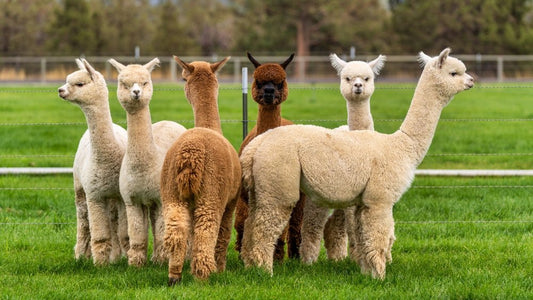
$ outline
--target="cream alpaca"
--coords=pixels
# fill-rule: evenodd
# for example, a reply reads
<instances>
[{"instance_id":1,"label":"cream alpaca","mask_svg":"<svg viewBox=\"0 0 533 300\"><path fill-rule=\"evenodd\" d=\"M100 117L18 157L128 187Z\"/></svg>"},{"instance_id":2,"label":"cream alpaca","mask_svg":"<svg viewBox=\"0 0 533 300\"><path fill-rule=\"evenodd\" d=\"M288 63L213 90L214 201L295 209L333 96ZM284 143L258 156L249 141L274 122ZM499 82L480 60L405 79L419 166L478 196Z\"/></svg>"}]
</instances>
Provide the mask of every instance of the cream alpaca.
<instances>
[{"instance_id":1,"label":"cream alpaca","mask_svg":"<svg viewBox=\"0 0 533 300\"><path fill-rule=\"evenodd\" d=\"M214 271L224 271L226 264L226 255L231 233L231 223L241 183L241 171L237 153L231 144L223 137L217 103L218 93L218 83L215 73L228 61L228 57L216 63L199 62L185 63L175 56L174 58L183 70L182 75L186 79L185 92L188 100L193 107L195 127L185 132L170 148L165 158L161 175L161 193L164 210L165 224L165 246L169 253L169 286L180 282L189 241L191 241L191 272L196 278L205 279Z\"/></svg>"},{"instance_id":2,"label":"cream alpaca","mask_svg":"<svg viewBox=\"0 0 533 300\"><path fill-rule=\"evenodd\" d=\"M331 65L336 69L340 79L340 91L346 101L348 118L348 126L341 126L339 130L374 130L373 121L370 109L370 99L374 91L374 77L379 74L385 63L386 57L382 55L369 62L357 61L347 62L341 59L335 54L330 54ZM320 250L320 242L323 232L328 258L335 260L343 259L347 254L345 222L345 215L348 222L353 225L353 207L345 210L335 209L332 215L326 220L322 218L328 209L315 205L312 201L308 201L305 207L302 228L302 242L300 247L301 257L304 262L309 263L316 261Z\"/></svg>"},{"instance_id":3,"label":"cream alpaca","mask_svg":"<svg viewBox=\"0 0 533 300\"><path fill-rule=\"evenodd\" d=\"M95 265L104 265L117 260L127 251L129 246L128 241L126 216L119 188L119 173L127 139L126 132L122 127L112 123L108 99L108 90L104 77L98 72L84 59L75 59L80 70L67 76L66 83L58 89L59 96L64 99L79 106L83 112L87 121L88 129L81 138L73 165L73 176L77 217L77 240L75 248L75 259L92 256Z\"/></svg>"},{"instance_id":4,"label":"cream alpaca","mask_svg":"<svg viewBox=\"0 0 533 300\"><path fill-rule=\"evenodd\" d=\"M414 94L410 108L399 130L391 134L383 134L370 130L354 131L331 130L311 125L290 125L276 128L254 139L246 148L241 157L244 183L250 189L250 215L245 225L242 256L246 266L255 265L264 267L272 274L272 259L273 245L287 221L292 207L298 200L300 188L304 191L309 200L320 206L342 208L357 205L354 229L348 233L358 232L357 247L360 251L353 254L353 259L357 260L363 273L371 273L373 277L383 279L385 275L386 262L391 260L391 248L394 241L394 223L392 211L393 205L409 187L414 177L414 171L423 159L431 143L442 109L450 102L454 95L473 86L473 78L465 73L466 67L460 60L448 56L450 49L444 49L438 57L431 58L420 52L420 59L425 65ZM269 153L278 153L274 157Z\"/></svg>"},{"instance_id":5,"label":"cream alpaca","mask_svg":"<svg viewBox=\"0 0 533 300\"><path fill-rule=\"evenodd\" d=\"M128 231L130 239L130 248L128 252L128 265L140 266L146 263L148 240L148 229L151 224L154 241L152 259L155 263L164 263L167 258L163 246L164 224L161 208L160 191L160 180L161 168L165 154L174 141L186 130L183 126L174 122L162 121L152 124L149 107L153 92L151 77L151 71L160 61L156 58L144 65L132 64L125 66L113 59L108 61L119 71L117 92L118 100L127 113L127 126L128 142L120 173L120 191L125 202L128 221Z\"/></svg>"}]
</instances>

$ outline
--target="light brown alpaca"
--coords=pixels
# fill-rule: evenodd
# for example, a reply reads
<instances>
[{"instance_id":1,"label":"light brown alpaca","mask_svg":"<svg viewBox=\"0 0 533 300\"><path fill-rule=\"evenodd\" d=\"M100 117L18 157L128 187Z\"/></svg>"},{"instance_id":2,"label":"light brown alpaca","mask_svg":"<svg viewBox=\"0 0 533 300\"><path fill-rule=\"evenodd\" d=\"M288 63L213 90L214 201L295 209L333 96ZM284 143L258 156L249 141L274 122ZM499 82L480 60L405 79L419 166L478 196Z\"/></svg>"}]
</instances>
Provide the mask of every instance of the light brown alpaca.
<instances>
[{"instance_id":1,"label":"light brown alpaca","mask_svg":"<svg viewBox=\"0 0 533 300\"><path fill-rule=\"evenodd\" d=\"M128 264L137 267L146 264L148 246L149 228L151 224L153 239L153 246L152 261L160 264L166 262L167 258L163 245L164 226L160 196L160 186L161 168L166 152L172 144L186 129L180 124L169 121L160 121L152 124L149 106L153 92L151 73L160 60L156 58L144 65L132 64L125 66L113 59L108 60L119 72L118 77L117 96L120 103L127 113L127 126L128 142L120 173L120 191L125 203L128 221L128 232L130 239L130 248L128 252Z\"/></svg>"},{"instance_id":2,"label":"light brown alpaca","mask_svg":"<svg viewBox=\"0 0 533 300\"><path fill-rule=\"evenodd\" d=\"M293 124L292 122L281 117L281 104L287 99L288 93L288 89L285 70L294 57L294 53L282 64L272 63L261 64L249 53L246 54L255 67L253 75L254 80L252 84L252 97L254 101L258 103L258 112L257 123L246 137L242 143L239 151L239 155L252 139L270 129L281 126ZM274 254L274 260L282 260L286 254L284 248L286 241L288 244L288 256L292 258L299 258L299 247L301 240L300 232L302 221L304 198L303 193L300 200L293 211L289 225L278 240ZM248 192L242 188L236 207L235 220L234 227L237 233L235 248L239 253L241 250L242 236L244 229L244 224L248 214Z\"/></svg>"},{"instance_id":3,"label":"light brown alpaca","mask_svg":"<svg viewBox=\"0 0 533 300\"><path fill-rule=\"evenodd\" d=\"M228 61L228 57L216 63L199 62L185 63L177 57L173 57L183 70L182 75L186 81L185 92L194 112L195 127L182 134L169 150L165 158L161 175L161 188L165 225L165 246L169 254L169 287L180 282L189 240L191 240L191 272L197 278L206 280L213 271L224 271L226 263L226 255L230 237L233 213L241 182L241 170L237 152L222 134L217 102L218 94L218 83L215 73Z\"/></svg>"},{"instance_id":4,"label":"light brown alpaca","mask_svg":"<svg viewBox=\"0 0 533 300\"><path fill-rule=\"evenodd\" d=\"M399 130L391 134L384 134L368 130L333 130L311 125L292 125L275 128L254 139L244 150L241 159L244 182L250 192L250 214L246 222L241 255L246 266L254 265L263 267L272 274L274 243L288 221L292 208L298 201L300 190L304 191L308 201L312 201L321 206L341 208L357 205L354 228L349 233L357 232L358 239L349 239L356 242L358 251L351 256L358 262L363 273L371 273L373 277L381 279L385 277L386 263L392 261L391 250L395 238L394 231L393 206L408 189L413 179L416 168L422 161L430 146L442 111L456 94L474 86L473 78L466 73L466 67L460 60L448 56L450 49L445 49L436 57L430 57L420 52L420 60L425 66L418 83L408 112ZM327 218L327 213L321 218Z\"/></svg>"},{"instance_id":5,"label":"light brown alpaca","mask_svg":"<svg viewBox=\"0 0 533 300\"><path fill-rule=\"evenodd\" d=\"M79 70L67 76L66 83L58 89L59 96L64 99L79 106L85 115L88 127L81 139L75 156L73 168L73 176L77 217L77 240L75 248L75 258L92 257L95 265L104 265L117 260L129 249L126 214L119 189L119 172L125 150L127 137L126 132L121 126L112 123L108 99L108 90L104 77L98 72L84 59L76 59Z\"/></svg>"}]
</instances>

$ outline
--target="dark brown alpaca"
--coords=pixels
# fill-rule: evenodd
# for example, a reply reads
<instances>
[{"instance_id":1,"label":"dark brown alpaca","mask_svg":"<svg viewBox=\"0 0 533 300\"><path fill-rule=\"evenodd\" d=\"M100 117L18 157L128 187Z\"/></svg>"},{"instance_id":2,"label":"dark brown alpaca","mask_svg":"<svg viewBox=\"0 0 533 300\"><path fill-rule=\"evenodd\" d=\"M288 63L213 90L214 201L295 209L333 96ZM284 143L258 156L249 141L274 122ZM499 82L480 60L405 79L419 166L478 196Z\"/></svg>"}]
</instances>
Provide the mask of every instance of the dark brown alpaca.
<instances>
[{"instance_id":1,"label":"dark brown alpaca","mask_svg":"<svg viewBox=\"0 0 533 300\"><path fill-rule=\"evenodd\" d=\"M218 82L215 73L225 64L229 57L217 63L198 62L186 63L175 57L176 62L183 68L182 76L186 80L185 91L187 98L193 107L195 128L189 129L178 138L168 151L164 161L161 176L161 195L165 225L165 247L169 254L169 286L180 282L189 240L191 245L191 273L197 278L206 280L212 272L225 270L227 250L231 234L231 223L241 181L241 170L237 152L222 134L217 102Z\"/></svg>"},{"instance_id":2,"label":"dark brown alpaca","mask_svg":"<svg viewBox=\"0 0 533 300\"><path fill-rule=\"evenodd\" d=\"M288 89L285 69L294 57L294 53L284 62L280 64L274 63L261 64L249 53L247 53L249 59L256 68L253 74L254 80L252 84L252 97L254 101L258 103L258 111L257 124L246 137L242 143L239 151L239 155L250 141L260 134L272 128L293 124L292 122L281 117L281 103L287 99L288 93ZM274 254L274 259L279 260L283 260L285 253L284 248L286 242L289 245L287 250L289 258L298 258L301 239L300 233L303 214L303 206L305 199L302 193L300 199L293 210L289 225L278 240ZM248 191L242 189L240 198L237 203L234 228L237 230L237 236L235 248L240 252L241 248L245 221L248 216Z\"/></svg>"}]
</instances>

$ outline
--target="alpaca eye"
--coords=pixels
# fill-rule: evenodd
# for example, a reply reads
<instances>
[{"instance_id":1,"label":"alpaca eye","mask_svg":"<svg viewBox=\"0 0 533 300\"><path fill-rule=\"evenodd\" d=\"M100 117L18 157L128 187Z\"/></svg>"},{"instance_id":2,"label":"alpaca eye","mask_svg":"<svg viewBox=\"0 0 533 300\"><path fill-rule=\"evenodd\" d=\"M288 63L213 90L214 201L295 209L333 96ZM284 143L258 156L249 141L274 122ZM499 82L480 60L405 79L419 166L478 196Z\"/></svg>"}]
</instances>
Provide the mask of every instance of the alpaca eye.
<instances>
[{"instance_id":1,"label":"alpaca eye","mask_svg":"<svg viewBox=\"0 0 533 300\"><path fill-rule=\"evenodd\" d=\"M459 74L456 72L451 72L450 75L454 77L455 76Z\"/></svg>"},{"instance_id":2,"label":"alpaca eye","mask_svg":"<svg viewBox=\"0 0 533 300\"><path fill-rule=\"evenodd\" d=\"M257 88L261 88L262 87L262 83L258 82L260 81L255 81L256 86Z\"/></svg>"},{"instance_id":3,"label":"alpaca eye","mask_svg":"<svg viewBox=\"0 0 533 300\"><path fill-rule=\"evenodd\" d=\"M347 77L344 79L348 82L350 82L350 78L348 77Z\"/></svg>"},{"instance_id":4,"label":"alpaca eye","mask_svg":"<svg viewBox=\"0 0 533 300\"><path fill-rule=\"evenodd\" d=\"M278 83L278 88L279 90L283 89L284 85L282 81L279 85Z\"/></svg>"},{"instance_id":5,"label":"alpaca eye","mask_svg":"<svg viewBox=\"0 0 533 300\"><path fill-rule=\"evenodd\" d=\"M84 86L84 83L79 82L75 84L75 86L80 87Z\"/></svg>"},{"instance_id":6,"label":"alpaca eye","mask_svg":"<svg viewBox=\"0 0 533 300\"><path fill-rule=\"evenodd\" d=\"M369 79L369 77L365 77L364 80L367 82Z\"/></svg>"},{"instance_id":7,"label":"alpaca eye","mask_svg":"<svg viewBox=\"0 0 533 300\"><path fill-rule=\"evenodd\" d=\"M148 82L144 82L143 85L143 86L147 86L148 84Z\"/></svg>"}]
</instances>

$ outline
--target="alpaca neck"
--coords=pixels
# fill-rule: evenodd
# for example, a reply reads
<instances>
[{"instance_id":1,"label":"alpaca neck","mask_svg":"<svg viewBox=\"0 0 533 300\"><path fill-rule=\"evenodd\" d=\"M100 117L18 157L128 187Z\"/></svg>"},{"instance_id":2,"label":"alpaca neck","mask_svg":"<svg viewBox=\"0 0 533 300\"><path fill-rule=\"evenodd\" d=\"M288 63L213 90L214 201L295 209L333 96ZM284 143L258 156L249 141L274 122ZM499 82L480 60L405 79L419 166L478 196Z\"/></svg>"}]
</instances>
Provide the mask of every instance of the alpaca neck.
<instances>
[{"instance_id":1,"label":"alpaca neck","mask_svg":"<svg viewBox=\"0 0 533 300\"><path fill-rule=\"evenodd\" d=\"M372 116L370 110L370 99L367 99L363 101L347 101L348 121L348 125L350 130L373 130L374 126Z\"/></svg>"},{"instance_id":2,"label":"alpaca neck","mask_svg":"<svg viewBox=\"0 0 533 300\"><path fill-rule=\"evenodd\" d=\"M196 93L191 90L190 97L191 97L190 101L193 105L194 121L195 127L203 127L211 129L216 131L222 134L221 123L218 108L217 97L218 99L218 93L215 91L214 93L208 94L205 89L200 90L196 90Z\"/></svg>"},{"instance_id":3,"label":"alpaca neck","mask_svg":"<svg viewBox=\"0 0 533 300\"><path fill-rule=\"evenodd\" d=\"M119 146L114 133L114 129L108 103L106 101L103 105L86 107L82 108L85 115L90 135L91 147L95 158L97 158L110 152L116 151Z\"/></svg>"},{"instance_id":4,"label":"alpaca neck","mask_svg":"<svg viewBox=\"0 0 533 300\"><path fill-rule=\"evenodd\" d=\"M271 106L267 106L259 105L258 115L257 120L257 134L261 134L270 129L281 126L281 108L279 105Z\"/></svg>"},{"instance_id":5,"label":"alpaca neck","mask_svg":"<svg viewBox=\"0 0 533 300\"><path fill-rule=\"evenodd\" d=\"M431 80L424 80L425 77L422 76L415 90L411 104L406 116L399 130L407 135L413 142L416 152L413 157L418 165L422 160L426 154L431 144L443 107L442 103L446 103L447 97L439 93L435 87L430 84Z\"/></svg>"},{"instance_id":6,"label":"alpaca neck","mask_svg":"<svg viewBox=\"0 0 533 300\"><path fill-rule=\"evenodd\" d=\"M139 156L140 159L145 160L146 158L145 153L155 153L155 145L152 133L151 115L148 106L147 106L132 114L127 113L127 127L128 143L127 150L128 156L132 157Z\"/></svg>"}]
</instances>

